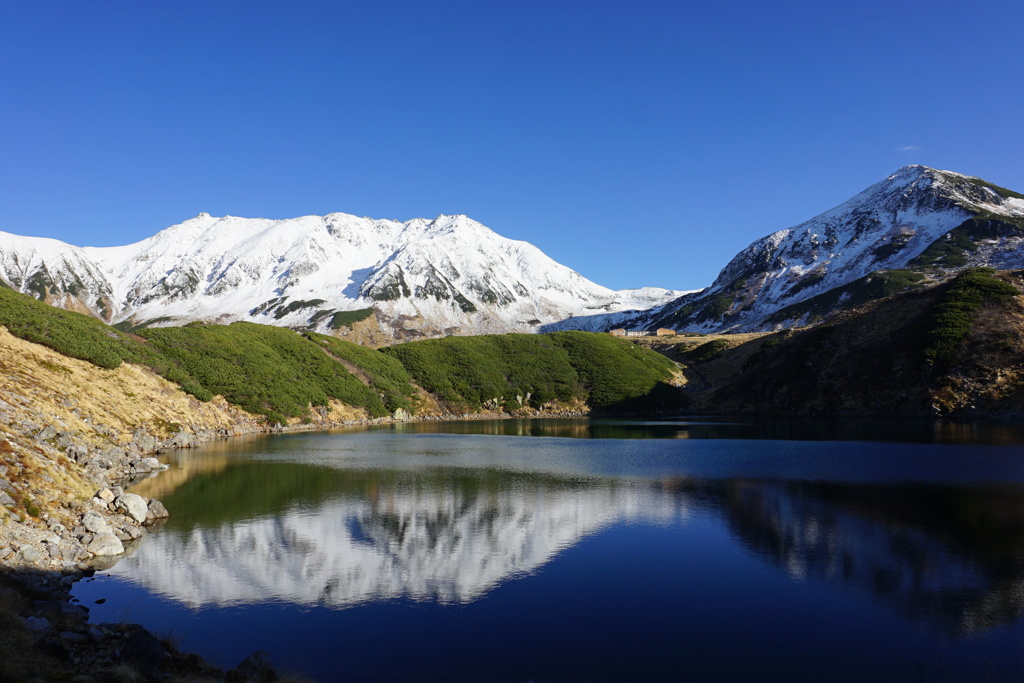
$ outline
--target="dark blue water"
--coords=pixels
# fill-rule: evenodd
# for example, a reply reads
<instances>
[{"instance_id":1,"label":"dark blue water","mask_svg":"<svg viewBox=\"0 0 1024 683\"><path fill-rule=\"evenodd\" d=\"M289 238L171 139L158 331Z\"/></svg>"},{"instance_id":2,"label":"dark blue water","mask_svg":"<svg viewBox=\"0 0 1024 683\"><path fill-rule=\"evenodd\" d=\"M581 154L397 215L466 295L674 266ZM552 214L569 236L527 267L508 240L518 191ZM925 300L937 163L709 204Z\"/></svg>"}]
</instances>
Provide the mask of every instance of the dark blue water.
<instances>
[{"instance_id":1,"label":"dark blue water","mask_svg":"<svg viewBox=\"0 0 1024 683\"><path fill-rule=\"evenodd\" d=\"M703 681L1024 680L1024 442L1017 428L944 425L927 422L627 423L566 421L430 424L231 441L174 456L174 468L134 490L165 501L173 519L120 563L75 590L96 621L137 620L229 669L254 649L266 649L280 667L324 681Z\"/></svg>"}]
</instances>

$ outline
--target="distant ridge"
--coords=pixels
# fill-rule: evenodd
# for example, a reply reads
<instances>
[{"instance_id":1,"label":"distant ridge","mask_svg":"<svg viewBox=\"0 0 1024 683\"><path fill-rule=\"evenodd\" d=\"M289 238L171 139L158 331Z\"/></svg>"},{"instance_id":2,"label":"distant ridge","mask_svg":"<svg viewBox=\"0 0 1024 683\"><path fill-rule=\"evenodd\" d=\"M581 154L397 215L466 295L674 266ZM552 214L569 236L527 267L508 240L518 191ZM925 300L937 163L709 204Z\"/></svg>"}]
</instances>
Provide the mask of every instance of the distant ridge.
<instances>
[{"instance_id":1,"label":"distant ridge","mask_svg":"<svg viewBox=\"0 0 1024 683\"><path fill-rule=\"evenodd\" d=\"M0 282L62 308L88 313L124 328L141 325L185 324L191 321L228 322L242 320L329 332L343 322L373 315L374 322L394 338L537 331L542 325L578 317L590 330L601 326L607 317L625 311L633 314L674 298L682 292L656 289L613 291L593 283L525 242L506 239L463 214L402 222L361 218L341 213L281 220L217 217L204 213L140 242L122 247L82 248L51 240L0 233ZM362 317L337 314L363 310Z\"/></svg>"}]
</instances>

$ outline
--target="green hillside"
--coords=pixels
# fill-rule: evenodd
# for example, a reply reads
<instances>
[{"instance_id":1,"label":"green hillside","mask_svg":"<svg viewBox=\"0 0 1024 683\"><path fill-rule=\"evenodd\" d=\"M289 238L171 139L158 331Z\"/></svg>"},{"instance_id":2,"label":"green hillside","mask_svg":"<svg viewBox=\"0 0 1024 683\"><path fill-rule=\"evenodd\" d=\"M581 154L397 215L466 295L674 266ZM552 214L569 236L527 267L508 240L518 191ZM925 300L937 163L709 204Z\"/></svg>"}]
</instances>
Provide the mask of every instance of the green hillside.
<instances>
[{"instance_id":1,"label":"green hillside","mask_svg":"<svg viewBox=\"0 0 1024 683\"><path fill-rule=\"evenodd\" d=\"M381 351L400 361L419 385L453 407L470 410L485 407L515 410L521 407L539 408L552 401L565 402L582 399L594 410L642 409L646 399L665 385L675 366L664 357L608 335L583 332L560 332L540 335L517 334L459 337L418 341L389 347Z\"/></svg>"},{"instance_id":2,"label":"green hillside","mask_svg":"<svg viewBox=\"0 0 1024 683\"><path fill-rule=\"evenodd\" d=\"M58 309L7 288L0 288L0 321L14 335L105 368L115 368L125 361L147 366L203 401L220 394L232 404L281 424L289 418L308 416L309 407L326 406L331 398L364 409L374 418L415 408L416 382L453 411L494 410L585 402L591 409L608 412L664 409L672 405L676 392L664 382L672 376L675 365L664 357L608 335L579 332L565 332L542 335L519 334L439 339L404 344L378 351L325 335L242 322L225 326L195 323L182 327L145 327L125 333L88 316Z\"/></svg>"}]
</instances>

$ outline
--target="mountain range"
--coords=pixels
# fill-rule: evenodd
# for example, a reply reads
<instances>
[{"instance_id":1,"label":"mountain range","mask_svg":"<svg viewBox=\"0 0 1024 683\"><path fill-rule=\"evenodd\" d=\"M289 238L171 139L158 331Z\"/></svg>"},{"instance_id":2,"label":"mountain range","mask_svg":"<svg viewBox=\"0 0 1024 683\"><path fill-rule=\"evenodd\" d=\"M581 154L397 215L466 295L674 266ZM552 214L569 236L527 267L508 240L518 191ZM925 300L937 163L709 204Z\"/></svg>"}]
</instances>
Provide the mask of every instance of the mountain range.
<instances>
[{"instance_id":1,"label":"mountain range","mask_svg":"<svg viewBox=\"0 0 1024 683\"><path fill-rule=\"evenodd\" d=\"M204 213L129 246L105 248L76 247L59 241L0 233L0 279L11 287L63 308L84 312L121 327L184 324L197 320L226 323L240 320L328 332L372 315L378 324L395 337L537 331L540 326L580 316L600 316L591 328L669 301L683 292L651 288L616 292L596 284L549 258L531 244L502 237L475 221L460 215L400 222L356 217L340 213L283 220L213 217Z\"/></svg>"},{"instance_id":2,"label":"mountain range","mask_svg":"<svg viewBox=\"0 0 1024 683\"><path fill-rule=\"evenodd\" d=\"M761 238L737 254L708 288L692 293L652 288L612 291L551 260L532 244L507 239L462 214L401 222L357 217L341 213L276 220L200 215L132 245L104 248L78 247L54 240L0 233L0 282L56 306L87 313L125 329L202 321L227 323L241 320L341 334L361 323L379 329L388 340L467 334L664 327L694 332L771 330L810 324L840 310L911 287L946 280L967 266L1024 267L1024 195L968 175L909 165L846 202L802 224Z\"/></svg>"}]
</instances>

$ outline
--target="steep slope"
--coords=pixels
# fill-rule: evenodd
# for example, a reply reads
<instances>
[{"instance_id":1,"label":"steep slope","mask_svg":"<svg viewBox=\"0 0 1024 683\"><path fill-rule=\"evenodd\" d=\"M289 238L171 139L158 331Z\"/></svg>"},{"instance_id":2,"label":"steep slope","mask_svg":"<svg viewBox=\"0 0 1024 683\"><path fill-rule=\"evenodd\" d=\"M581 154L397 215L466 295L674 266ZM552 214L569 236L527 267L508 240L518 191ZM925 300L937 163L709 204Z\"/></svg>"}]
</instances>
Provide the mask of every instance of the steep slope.
<instances>
[{"instance_id":1,"label":"steep slope","mask_svg":"<svg viewBox=\"0 0 1024 683\"><path fill-rule=\"evenodd\" d=\"M841 313L828 323L801 330L787 330L765 335L745 335L734 343L715 340L678 356L686 366L691 409L716 413L921 415L1020 415L1024 410L1024 302L1024 272L966 269L950 281L893 296Z\"/></svg>"},{"instance_id":2,"label":"steep slope","mask_svg":"<svg viewBox=\"0 0 1024 683\"><path fill-rule=\"evenodd\" d=\"M734 257L709 288L680 298L628 323L634 327L669 327L694 331L732 330L743 331L800 325L843 306L852 298L858 303L878 296L870 291L872 279L895 269L912 269L916 277L897 276L903 286L874 287L885 295L923 281L942 281L966 266L1024 267L1024 196L976 178L920 166L907 166L846 202L798 226L760 238ZM832 300L822 299L814 306L802 304L841 287L848 287Z\"/></svg>"},{"instance_id":3,"label":"steep slope","mask_svg":"<svg viewBox=\"0 0 1024 683\"><path fill-rule=\"evenodd\" d=\"M81 248L57 242L0 233L0 281L55 305L92 314L125 328L142 325L181 324L196 320L212 322L249 321L328 332L354 322L349 313L361 310L363 319L374 314L379 325L397 337L530 331L580 315L583 328L598 328L603 322L588 316L640 311L679 296L680 292L648 289L614 292L557 263L528 243L506 239L466 216L440 216L433 220L417 219L404 223L336 214L282 220L250 219L202 214L136 244L111 248Z\"/></svg>"}]
</instances>

